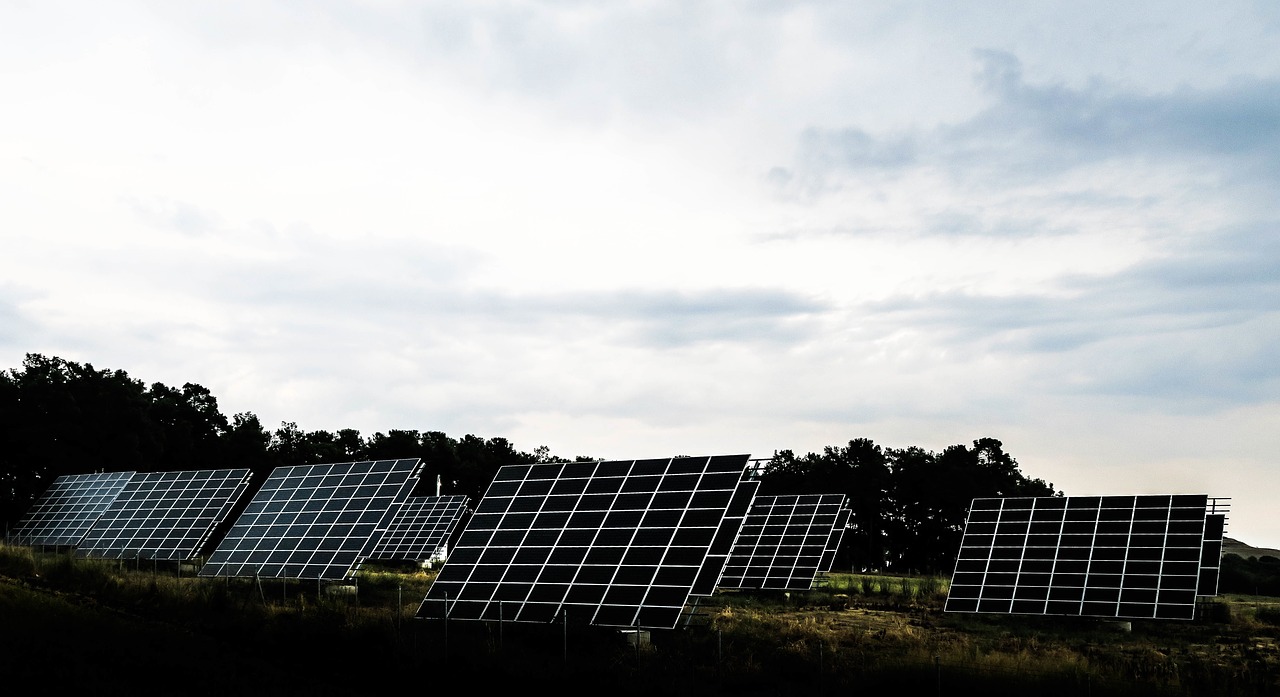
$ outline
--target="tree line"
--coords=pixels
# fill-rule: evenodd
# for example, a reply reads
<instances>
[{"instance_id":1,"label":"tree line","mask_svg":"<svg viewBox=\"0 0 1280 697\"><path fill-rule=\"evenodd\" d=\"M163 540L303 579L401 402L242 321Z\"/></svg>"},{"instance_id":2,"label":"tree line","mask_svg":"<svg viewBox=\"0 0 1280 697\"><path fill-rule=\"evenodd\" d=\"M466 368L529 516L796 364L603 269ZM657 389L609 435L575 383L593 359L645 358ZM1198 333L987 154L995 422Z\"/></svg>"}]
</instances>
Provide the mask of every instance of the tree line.
<instances>
[{"instance_id":1,"label":"tree line","mask_svg":"<svg viewBox=\"0 0 1280 697\"><path fill-rule=\"evenodd\" d=\"M456 439L442 432L394 429L365 436L355 429L305 431L291 421L269 431L251 411L225 416L209 389L190 382L177 389L158 382L147 385L122 370L96 369L91 365L28 352L20 368L0 372L0 518L8 531L58 476L105 471L156 471L248 467L260 483L275 467L381 459L419 458L425 467L417 494L449 494L465 494L477 503L500 466L564 460L542 446L523 453L504 438L468 434ZM760 468L760 494L845 493L851 510L850 524L835 562L837 570L950 573L971 500L976 497L1063 495L1049 483L1025 476L997 439L986 437L935 452L918 447L884 448L863 437L800 456L789 450L776 451ZM598 459L577 455L575 461Z\"/></svg>"}]
</instances>

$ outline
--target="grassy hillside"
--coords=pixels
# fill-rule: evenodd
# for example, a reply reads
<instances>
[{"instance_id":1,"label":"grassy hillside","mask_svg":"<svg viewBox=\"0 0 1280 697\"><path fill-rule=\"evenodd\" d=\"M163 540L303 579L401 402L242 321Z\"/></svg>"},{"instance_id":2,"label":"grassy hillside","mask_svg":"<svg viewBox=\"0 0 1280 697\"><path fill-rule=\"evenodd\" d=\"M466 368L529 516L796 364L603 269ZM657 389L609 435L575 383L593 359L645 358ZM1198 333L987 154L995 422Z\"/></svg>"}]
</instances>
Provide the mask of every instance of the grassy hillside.
<instances>
[{"instance_id":1,"label":"grassy hillside","mask_svg":"<svg viewBox=\"0 0 1280 697\"><path fill-rule=\"evenodd\" d=\"M1280 558L1280 550L1272 548L1259 547L1255 547L1244 542L1230 537L1224 537L1222 554L1234 554L1246 559L1253 557L1261 557L1268 556Z\"/></svg>"},{"instance_id":2,"label":"grassy hillside","mask_svg":"<svg viewBox=\"0 0 1280 697\"><path fill-rule=\"evenodd\" d=\"M596 627L415 620L412 615L433 577L419 570L365 570L354 589L293 582L193 578L191 570L45 555L21 547L0 547L0 666L11 682L110 694L259 695L352 695L442 689L602 689L614 694L763 695L861 694L881 688L924 694L982 691L986 695L1264 695L1280 693L1280 599L1229 595L1207 602L1192 622L1133 621L1130 626L1088 619L944 614L945 579L833 574L826 586L799 594L722 592L692 608L688 627L653 631L638 645L622 632Z\"/></svg>"}]
</instances>

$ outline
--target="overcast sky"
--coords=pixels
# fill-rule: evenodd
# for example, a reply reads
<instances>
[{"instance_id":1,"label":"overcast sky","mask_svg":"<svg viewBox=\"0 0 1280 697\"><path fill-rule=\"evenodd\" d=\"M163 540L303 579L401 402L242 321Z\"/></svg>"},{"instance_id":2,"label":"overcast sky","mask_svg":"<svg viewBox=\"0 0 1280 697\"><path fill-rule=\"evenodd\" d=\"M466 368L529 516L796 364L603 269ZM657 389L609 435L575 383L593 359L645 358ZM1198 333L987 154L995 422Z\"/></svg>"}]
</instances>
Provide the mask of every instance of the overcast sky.
<instances>
[{"instance_id":1,"label":"overcast sky","mask_svg":"<svg viewBox=\"0 0 1280 697\"><path fill-rule=\"evenodd\" d=\"M856 439L936 451L985 437L999 438L1024 471L1070 494L1200 493L1231 499L1227 535L1260 547L1280 544L1280 5L1273 2L510 2L32 2L0 3L0 369L20 369L26 353L45 354L177 387L191 381L211 389L225 415L254 412L271 431L290 421L305 431L409 429L508 439L519 450L602 458L820 451Z\"/></svg>"}]
</instances>

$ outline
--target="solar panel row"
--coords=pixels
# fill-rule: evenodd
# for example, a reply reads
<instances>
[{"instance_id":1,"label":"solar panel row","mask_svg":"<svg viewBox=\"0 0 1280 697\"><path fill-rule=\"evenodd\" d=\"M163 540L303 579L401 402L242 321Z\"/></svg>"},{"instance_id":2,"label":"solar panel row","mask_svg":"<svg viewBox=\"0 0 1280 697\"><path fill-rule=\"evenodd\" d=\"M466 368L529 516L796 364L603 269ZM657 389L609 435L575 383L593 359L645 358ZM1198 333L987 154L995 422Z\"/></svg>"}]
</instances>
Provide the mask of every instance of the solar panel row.
<instances>
[{"instance_id":1,"label":"solar panel row","mask_svg":"<svg viewBox=\"0 0 1280 697\"><path fill-rule=\"evenodd\" d=\"M1136 618L1193 619L1206 523L1206 495L1058 497L974 499L967 521L945 610L953 612L1052 614Z\"/></svg>"},{"instance_id":2,"label":"solar panel row","mask_svg":"<svg viewBox=\"0 0 1280 697\"><path fill-rule=\"evenodd\" d=\"M834 555L833 542L838 542L837 526L842 516L847 521L848 511L843 508L845 494L816 494L810 495L757 496L742 526L726 566L720 585L725 588L748 589L803 590L811 588L817 573L829 569L828 549Z\"/></svg>"},{"instance_id":3,"label":"solar panel row","mask_svg":"<svg viewBox=\"0 0 1280 697\"><path fill-rule=\"evenodd\" d=\"M420 605L418 616L548 622L569 612L592 623L609 626L674 626L690 597L712 594L717 587L806 589L818 572L829 571L850 516L842 494L754 497L759 483L743 456L540 464L504 467L498 473L446 565ZM950 612L1056 614L1137 618L1192 619L1196 595L1216 595L1226 517L1218 500L1203 495L977 498L972 504L945 609ZM200 576L251 576L343 579L368 558L425 560L439 551L461 521L465 496L408 497L421 470L416 458L276 468L201 570ZM191 559L248 488L248 469L145 473L123 472L59 476L14 531L13 540L25 545L76 546L80 557Z\"/></svg>"},{"instance_id":4,"label":"solar panel row","mask_svg":"<svg viewBox=\"0 0 1280 697\"><path fill-rule=\"evenodd\" d=\"M37 501L13 530L11 537L16 544L31 546L76 546L121 492L135 472L129 471L70 475L64 475L57 478Z\"/></svg>"},{"instance_id":5,"label":"solar panel row","mask_svg":"<svg viewBox=\"0 0 1280 697\"><path fill-rule=\"evenodd\" d=\"M440 555L466 511L467 497L463 495L445 496L412 496L406 500L370 555L371 559L404 560L426 562Z\"/></svg>"},{"instance_id":6,"label":"solar panel row","mask_svg":"<svg viewBox=\"0 0 1280 697\"><path fill-rule=\"evenodd\" d=\"M340 580L348 577L369 554L413 488L421 471L417 458L284 467L276 468L259 489L199 572L200 576L229 577L251 576Z\"/></svg>"},{"instance_id":7,"label":"solar panel row","mask_svg":"<svg viewBox=\"0 0 1280 697\"><path fill-rule=\"evenodd\" d=\"M561 463L501 467L417 611L417 617L498 620L547 623L570 614L576 621L604 626L675 627L691 594L712 592L758 483L747 479L747 455L640 460Z\"/></svg>"},{"instance_id":8,"label":"solar panel row","mask_svg":"<svg viewBox=\"0 0 1280 697\"><path fill-rule=\"evenodd\" d=\"M188 560L195 557L216 526L223 521L249 486L251 471L246 468L234 469L174 471L134 474L77 546L76 556L86 558Z\"/></svg>"}]
</instances>

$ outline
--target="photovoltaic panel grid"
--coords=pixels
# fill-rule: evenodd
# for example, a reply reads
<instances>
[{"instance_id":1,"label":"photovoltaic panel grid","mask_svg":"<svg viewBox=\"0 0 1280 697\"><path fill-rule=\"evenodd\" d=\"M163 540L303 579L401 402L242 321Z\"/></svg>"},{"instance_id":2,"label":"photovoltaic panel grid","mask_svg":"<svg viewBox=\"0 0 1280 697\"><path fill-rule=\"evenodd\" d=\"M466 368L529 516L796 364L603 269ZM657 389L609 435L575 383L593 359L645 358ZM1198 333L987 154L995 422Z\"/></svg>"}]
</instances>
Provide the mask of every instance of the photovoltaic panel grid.
<instances>
[{"instance_id":1,"label":"photovoltaic panel grid","mask_svg":"<svg viewBox=\"0 0 1280 697\"><path fill-rule=\"evenodd\" d=\"M1008 613L1091 616L1121 618L1193 619L1206 539L1206 494L1141 496L982 498L973 500L945 609L950 612Z\"/></svg>"},{"instance_id":2,"label":"photovoltaic panel grid","mask_svg":"<svg viewBox=\"0 0 1280 697\"><path fill-rule=\"evenodd\" d=\"M430 560L446 545L466 512L467 496L463 495L443 496L411 496L399 508L398 513L369 556L374 559L392 559L424 562Z\"/></svg>"},{"instance_id":3,"label":"photovoltaic panel grid","mask_svg":"<svg viewBox=\"0 0 1280 697\"><path fill-rule=\"evenodd\" d=\"M1227 504L1225 499L1209 498L1201 560L1200 576L1197 593L1201 596L1217 596L1222 553L1223 539L1225 533Z\"/></svg>"},{"instance_id":4,"label":"photovoltaic panel grid","mask_svg":"<svg viewBox=\"0 0 1280 697\"><path fill-rule=\"evenodd\" d=\"M717 530L700 571L690 592L691 596L710 596L715 593L736 539L760 485L759 480L752 478L757 474L757 469L749 469L746 476L749 478L739 484Z\"/></svg>"},{"instance_id":5,"label":"photovoltaic panel grid","mask_svg":"<svg viewBox=\"0 0 1280 697\"><path fill-rule=\"evenodd\" d=\"M727 562L720 583L722 588L788 590L808 590L822 567L826 550L832 539L845 499L845 494L756 496L742 526Z\"/></svg>"},{"instance_id":6,"label":"photovoltaic panel grid","mask_svg":"<svg viewBox=\"0 0 1280 697\"><path fill-rule=\"evenodd\" d=\"M134 471L60 475L34 503L31 508L11 533L11 538L15 544L30 546L76 546L102 514L111 504L133 475Z\"/></svg>"},{"instance_id":7,"label":"photovoltaic panel grid","mask_svg":"<svg viewBox=\"0 0 1280 697\"><path fill-rule=\"evenodd\" d=\"M78 545L75 556L86 558L185 560L196 557L217 524L223 522L248 488L251 472L248 468L137 473L132 477Z\"/></svg>"},{"instance_id":8,"label":"photovoltaic panel grid","mask_svg":"<svg viewBox=\"0 0 1280 697\"><path fill-rule=\"evenodd\" d=\"M276 467L198 573L202 576L339 579L347 578L368 555L415 485L421 469L417 458L281 467Z\"/></svg>"},{"instance_id":9,"label":"photovoltaic panel grid","mask_svg":"<svg viewBox=\"0 0 1280 697\"><path fill-rule=\"evenodd\" d=\"M831 570L837 553L841 544L852 512L847 508L841 508L827 544L824 550L821 565L819 570L825 573Z\"/></svg>"},{"instance_id":10,"label":"photovoltaic panel grid","mask_svg":"<svg viewBox=\"0 0 1280 697\"><path fill-rule=\"evenodd\" d=\"M729 510L745 513L758 482L748 480L746 455L622 461L574 462L501 467L417 611L417 617L549 623L558 620L607 626L673 628L699 580L713 590L724 561L709 554L718 543L727 555L738 523L724 524Z\"/></svg>"}]
</instances>

